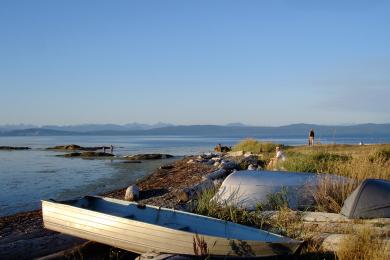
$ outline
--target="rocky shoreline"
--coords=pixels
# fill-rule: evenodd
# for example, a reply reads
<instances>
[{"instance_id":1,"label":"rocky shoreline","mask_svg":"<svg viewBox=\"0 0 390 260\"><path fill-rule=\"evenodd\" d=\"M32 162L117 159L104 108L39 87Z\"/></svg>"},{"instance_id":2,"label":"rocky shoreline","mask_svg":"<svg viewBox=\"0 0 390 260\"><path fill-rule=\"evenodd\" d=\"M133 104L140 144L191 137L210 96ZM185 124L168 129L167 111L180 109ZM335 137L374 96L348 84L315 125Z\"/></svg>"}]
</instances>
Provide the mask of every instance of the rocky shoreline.
<instances>
[{"instance_id":1,"label":"rocky shoreline","mask_svg":"<svg viewBox=\"0 0 390 260\"><path fill-rule=\"evenodd\" d=\"M24 212L13 215L0 218L0 258L13 259L26 259L34 257L40 257L77 246L87 241L80 239L43 229L41 210L36 211ZM203 176L215 171L216 167L210 165L197 163L188 163L189 160L196 160L196 157L187 157L183 159L170 164L170 167L161 167L145 178L137 183L140 188L140 203L179 209L183 206L178 202L177 197L178 192L201 181ZM125 188L102 194L101 195L124 200Z\"/></svg>"},{"instance_id":2,"label":"rocky shoreline","mask_svg":"<svg viewBox=\"0 0 390 260\"><path fill-rule=\"evenodd\" d=\"M200 192L211 187L217 187L225 177L235 170L260 170L266 167L266 159L258 154L245 153L241 152L217 153L210 153L197 156L189 156L171 163L162 165L137 183L138 203L191 211L193 198ZM51 255L47 259L59 258L78 258L91 257L95 259L103 259L102 255L107 256L111 250L119 250L107 246L43 229L41 210L26 212L0 218L0 259L27 259ZM261 212L267 214L259 218L263 220L277 221L276 226L301 232L306 231L304 240L318 246L322 251L313 249L316 254L332 252L350 235L350 231L359 225L368 227L373 232L387 235L390 234L390 222L386 219L377 219L376 222L364 221L359 222L351 221L337 214L322 212L295 212L291 210L279 211ZM100 195L120 199L125 199L126 187ZM132 157L128 162L139 162L140 157ZM131 254L122 250L121 256ZM385 242L390 250L390 240ZM147 159L154 156L146 156L141 159ZM79 254L84 253L75 257L75 252ZM123 185L132 185L131 182ZM135 258L132 254L130 258Z\"/></svg>"}]
</instances>

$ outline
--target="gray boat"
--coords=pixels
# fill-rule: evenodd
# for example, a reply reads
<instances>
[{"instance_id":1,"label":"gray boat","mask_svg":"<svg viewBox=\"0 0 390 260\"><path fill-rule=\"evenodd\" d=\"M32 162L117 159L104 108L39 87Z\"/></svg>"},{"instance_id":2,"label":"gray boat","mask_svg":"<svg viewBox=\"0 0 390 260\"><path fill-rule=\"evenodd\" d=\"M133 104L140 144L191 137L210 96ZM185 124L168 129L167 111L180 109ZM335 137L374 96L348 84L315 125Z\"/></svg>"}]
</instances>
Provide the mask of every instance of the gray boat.
<instances>
[{"instance_id":1,"label":"gray boat","mask_svg":"<svg viewBox=\"0 0 390 260\"><path fill-rule=\"evenodd\" d=\"M50 201L42 201L42 207L43 219L45 228L78 237L98 242L138 253L154 252L190 255L195 255L201 252L213 255L233 255L270 256L274 255L293 254L302 242L262 230L208 217L180 211L152 206L146 206L135 203L110 198L94 196L88 196L80 199L62 202Z\"/></svg>"}]
</instances>

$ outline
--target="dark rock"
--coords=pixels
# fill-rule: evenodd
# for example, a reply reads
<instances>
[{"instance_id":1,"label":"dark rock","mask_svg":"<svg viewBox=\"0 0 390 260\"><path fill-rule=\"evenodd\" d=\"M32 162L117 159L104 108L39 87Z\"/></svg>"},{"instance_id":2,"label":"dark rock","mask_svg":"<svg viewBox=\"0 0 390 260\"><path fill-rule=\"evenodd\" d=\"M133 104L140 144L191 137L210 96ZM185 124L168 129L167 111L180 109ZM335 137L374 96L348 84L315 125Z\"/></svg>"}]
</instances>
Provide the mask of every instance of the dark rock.
<instances>
[{"instance_id":1,"label":"dark rock","mask_svg":"<svg viewBox=\"0 0 390 260\"><path fill-rule=\"evenodd\" d=\"M167 154L135 154L137 155L125 156L124 157L125 159L130 160L151 160L162 159L171 158L174 156Z\"/></svg>"},{"instance_id":2,"label":"dark rock","mask_svg":"<svg viewBox=\"0 0 390 260\"><path fill-rule=\"evenodd\" d=\"M225 153L230 152L232 148L227 146L223 146L220 144L218 144L218 145L214 147L214 151L219 152Z\"/></svg>"},{"instance_id":3,"label":"dark rock","mask_svg":"<svg viewBox=\"0 0 390 260\"><path fill-rule=\"evenodd\" d=\"M163 165L158 168L161 169L165 170L174 168L174 165Z\"/></svg>"},{"instance_id":4,"label":"dark rock","mask_svg":"<svg viewBox=\"0 0 390 260\"><path fill-rule=\"evenodd\" d=\"M136 160L130 160L126 161L121 162L123 163L142 163L142 161Z\"/></svg>"},{"instance_id":5,"label":"dark rock","mask_svg":"<svg viewBox=\"0 0 390 260\"><path fill-rule=\"evenodd\" d=\"M75 153L71 153L62 155L57 155L60 156L68 158L73 158L77 157L84 158L89 158L106 157L113 157L114 155L110 153L96 152L81 152L83 153L77 152L73 152Z\"/></svg>"},{"instance_id":6,"label":"dark rock","mask_svg":"<svg viewBox=\"0 0 390 260\"><path fill-rule=\"evenodd\" d=\"M28 147L20 147L4 146L0 146L0 150L4 150L8 151L15 150L28 150L32 148Z\"/></svg>"},{"instance_id":7,"label":"dark rock","mask_svg":"<svg viewBox=\"0 0 390 260\"><path fill-rule=\"evenodd\" d=\"M70 145L63 145L51 147L47 148L47 150L60 150L62 151L67 150L65 151L71 150L76 151L74 150L83 151L94 151L101 150L105 149L108 150L111 148L109 147L104 146L94 147L83 147L78 145L72 144Z\"/></svg>"}]
</instances>

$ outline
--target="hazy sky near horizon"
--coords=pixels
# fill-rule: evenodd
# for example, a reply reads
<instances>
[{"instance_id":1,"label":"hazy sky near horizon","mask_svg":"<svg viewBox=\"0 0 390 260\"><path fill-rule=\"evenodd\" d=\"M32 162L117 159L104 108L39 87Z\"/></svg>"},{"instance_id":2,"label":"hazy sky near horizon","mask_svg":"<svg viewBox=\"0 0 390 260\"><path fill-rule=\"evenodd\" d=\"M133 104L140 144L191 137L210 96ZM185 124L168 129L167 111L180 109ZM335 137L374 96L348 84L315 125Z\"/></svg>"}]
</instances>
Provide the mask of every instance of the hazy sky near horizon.
<instances>
[{"instance_id":1,"label":"hazy sky near horizon","mask_svg":"<svg viewBox=\"0 0 390 260\"><path fill-rule=\"evenodd\" d=\"M390 123L390 1L351 0L231 1L227 0L199 1L149 1L108 1L92 0L35 1L2 0L0 7L0 124L32 123L37 124L126 123L135 121L144 123L167 122L178 124L223 124L233 122L241 122L253 125L280 125L299 122L329 124L360 123Z\"/></svg>"}]
</instances>

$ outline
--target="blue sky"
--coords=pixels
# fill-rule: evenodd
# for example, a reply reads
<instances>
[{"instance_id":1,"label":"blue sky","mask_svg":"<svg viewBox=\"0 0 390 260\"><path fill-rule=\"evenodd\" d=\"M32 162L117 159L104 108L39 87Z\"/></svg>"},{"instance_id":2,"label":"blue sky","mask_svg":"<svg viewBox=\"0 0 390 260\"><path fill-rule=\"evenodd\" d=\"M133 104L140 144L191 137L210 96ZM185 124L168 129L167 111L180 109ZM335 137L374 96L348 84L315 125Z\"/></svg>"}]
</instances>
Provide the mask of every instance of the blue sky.
<instances>
[{"instance_id":1,"label":"blue sky","mask_svg":"<svg viewBox=\"0 0 390 260\"><path fill-rule=\"evenodd\" d=\"M241 122L254 125L280 125L303 122L310 123L335 124L373 122L377 123L390 122L390 1L329 0L325 1L302 0L282 1L156 1L49 1L9 1L1 0L0 6L0 124L30 123L37 124L122 123L134 122L152 123L160 121L181 124L223 124L231 122Z\"/></svg>"}]
</instances>

